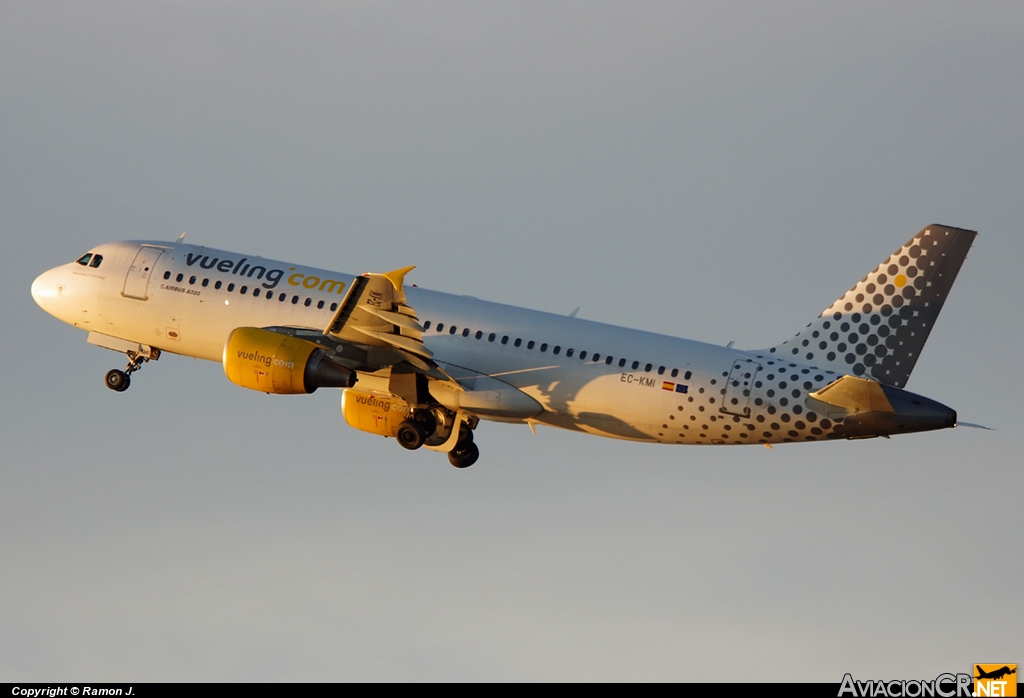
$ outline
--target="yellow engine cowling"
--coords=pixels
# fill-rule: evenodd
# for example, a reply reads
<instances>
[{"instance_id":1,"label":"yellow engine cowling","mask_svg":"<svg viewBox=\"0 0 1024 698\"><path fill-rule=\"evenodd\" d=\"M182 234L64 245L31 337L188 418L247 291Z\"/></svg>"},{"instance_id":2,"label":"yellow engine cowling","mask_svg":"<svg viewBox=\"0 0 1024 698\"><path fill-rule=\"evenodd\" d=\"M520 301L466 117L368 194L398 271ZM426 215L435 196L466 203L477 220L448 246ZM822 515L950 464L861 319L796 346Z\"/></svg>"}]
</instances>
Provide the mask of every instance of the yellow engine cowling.
<instances>
[{"instance_id":1,"label":"yellow engine cowling","mask_svg":"<svg viewBox=\"0 0 1024 698\"><path fill-rule=\"evenodd\" d=\"M243 387L267 393L282 394L312 393L319 387L349 387L355 383L355 374L325 358L326 352L315 343L260 328L239 327L230 334L224 350L223 364L226 375L232 382Z\"/></svg>"},{"instance_id":2,"label":"yellow engine cowling","mask_svg":"<svg viewBox=\"0 0 1024 698\"><path fill-rule=\"evenodd\" d=\"M409 404L400 398L384 397L352 389L343 391L342 400L342 413L347 423L354 428L374 434L390 437L394 437L401 422L409 416L411 410Z\"/></svg>"}]
</instances>

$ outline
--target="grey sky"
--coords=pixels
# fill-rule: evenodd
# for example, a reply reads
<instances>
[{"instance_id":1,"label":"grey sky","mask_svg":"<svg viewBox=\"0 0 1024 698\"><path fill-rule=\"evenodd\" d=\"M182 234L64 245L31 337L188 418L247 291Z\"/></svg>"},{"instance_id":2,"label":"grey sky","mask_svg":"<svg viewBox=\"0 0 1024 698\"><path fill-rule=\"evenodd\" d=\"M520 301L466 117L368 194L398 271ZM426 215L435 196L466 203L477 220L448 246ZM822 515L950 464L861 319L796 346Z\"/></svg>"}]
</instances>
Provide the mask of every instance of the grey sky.
<instances>
[{"instance_id":1,"label":"grey sky","mask_svg":"<svg viewBox=\"0 0 1024 698\"><path fill-rule=\"evenodd\" d=\"M1019 506L1021 487L1019 410L1024 197L1024 8L1018 3L506 3L219 3L7 3L0 6L0 306L6 375L0 422L0 680L447 679L753 679L928 678L979 663L1023 660ZM414 453L344 425L334 390L303 398L267 397L231 386L218 365L169 356L145 368L125 395L104 389L102 374L122 361L35 307L28 290L34 276L107 240L188 236L192 242L355 272L419 265L409 281L433 288L610 322L742 347L770 346L790 336L923 226L934 221L981 231L908 386L997 431L961 429L885 440L764 448L655 447L497 424L480 427L481 462L462 473L436 453Z\"/></svg>"}]
</instances>

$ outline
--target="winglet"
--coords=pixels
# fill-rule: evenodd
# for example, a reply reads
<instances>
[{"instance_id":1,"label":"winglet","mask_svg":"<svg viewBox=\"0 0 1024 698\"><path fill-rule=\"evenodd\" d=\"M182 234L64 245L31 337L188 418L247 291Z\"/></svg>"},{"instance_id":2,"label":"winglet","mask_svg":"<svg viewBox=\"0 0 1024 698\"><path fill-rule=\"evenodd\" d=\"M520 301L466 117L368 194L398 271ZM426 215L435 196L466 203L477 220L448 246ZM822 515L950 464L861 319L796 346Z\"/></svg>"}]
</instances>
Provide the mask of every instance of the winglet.
<instances>
[{"instance_id":1,"label":"winglet","mask_svg":"<svg viewBox=\"0 0 1024 698\"><path fill-rule=\"evenodd\" d=\"M404 267L384 274L382 275L391 282L396 292L402 291L405 276L409 272L413 270L415 266Z\"/></svg>"}]
</instances>

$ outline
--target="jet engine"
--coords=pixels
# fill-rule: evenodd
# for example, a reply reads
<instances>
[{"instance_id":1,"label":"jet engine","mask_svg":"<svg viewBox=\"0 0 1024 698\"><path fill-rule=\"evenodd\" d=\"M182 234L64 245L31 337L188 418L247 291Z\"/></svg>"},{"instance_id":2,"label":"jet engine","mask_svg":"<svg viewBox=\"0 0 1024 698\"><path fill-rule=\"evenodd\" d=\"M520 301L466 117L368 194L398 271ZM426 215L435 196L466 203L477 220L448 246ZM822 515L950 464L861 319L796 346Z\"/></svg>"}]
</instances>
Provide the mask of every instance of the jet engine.
<instances>
[{"instance_id":1,"label":"jet engine","mask_svg":"<svg viewBox=\"0 0 1024 698\"><path fill-rule=\"evenodd\" d=\"M228 379L239 386L267 393L282 394L312 393L319 388L350 387L356 382L355 373L331 361L323 348L312 342L276 332L254 327L241 327L232 331L224 348L223 365Z\"/></svg>"}]
</instances>

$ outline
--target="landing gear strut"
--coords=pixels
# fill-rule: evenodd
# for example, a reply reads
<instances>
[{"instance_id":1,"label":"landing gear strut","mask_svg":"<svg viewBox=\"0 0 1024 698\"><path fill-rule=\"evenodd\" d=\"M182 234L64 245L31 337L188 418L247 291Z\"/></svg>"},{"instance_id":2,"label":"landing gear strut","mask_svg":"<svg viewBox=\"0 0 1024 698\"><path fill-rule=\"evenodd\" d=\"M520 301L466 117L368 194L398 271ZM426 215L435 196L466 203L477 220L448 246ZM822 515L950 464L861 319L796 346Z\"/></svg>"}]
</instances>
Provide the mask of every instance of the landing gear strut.
<instances>
[{"instance_id":1,"label":"landing gear strut","mask_svg":"<svg viewBox=\"0 0 1024 698\"><path fill-rule=\"evenodd\" d=\"M473 439L473 431L469 428L463 425L459 440L453 450L448 453L449 462L455 467L461 469L471 467L479 459L479 450Z\"/></svg>"},{"instance_id":2,"label":"landing gear strut","mask_svg":"<svg viewBox=\"0 0 1024 698\"><path fill-rule=\"evenodd\" d=\"M105 383L108 388L117 392L123 392L129 388L131 384L131 374L141 369L143 364L151 359L133 352L127 352L128 362L125 371L114 369L108 372L105 376Z\"/></svg>"}]
</instances>

